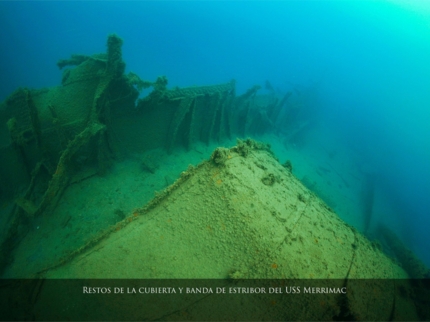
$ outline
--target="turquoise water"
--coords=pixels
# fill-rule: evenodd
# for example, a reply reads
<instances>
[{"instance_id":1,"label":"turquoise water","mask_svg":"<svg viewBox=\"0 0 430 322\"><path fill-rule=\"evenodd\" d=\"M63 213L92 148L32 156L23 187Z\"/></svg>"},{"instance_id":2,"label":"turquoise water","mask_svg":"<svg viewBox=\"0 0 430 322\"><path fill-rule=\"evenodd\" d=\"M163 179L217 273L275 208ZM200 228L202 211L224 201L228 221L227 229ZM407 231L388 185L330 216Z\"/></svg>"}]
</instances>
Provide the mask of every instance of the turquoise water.
<instances>
[{"instance_id":1,"label":"turquoise water","mask_svg":"<svg viewBox=\"0 0 430 322\"><path fill-rule=\"evenodd\" d=\"M293 91L298 95L308 95L306 89L313 88L318 95L308 97L315 119L325 125L336 139L321 141L330 155L341 155L348 151L361 175L373 177L375 193L373 226L382 223L395 231L407 246L413 250L430 266L428 228L430 224L430 126L430 65L428 61L430 54L430 9L426 1L415 1L408 5L401 1L360 1L210 2L146 2L0 2L0 43L0 98L1 102L18 87L40 88L58 85L61 81L61 73L55 63L75 53L90 55L106 51L105 40L108 34L116 33L124 40L123 57L129 71L133 71L145 79L154 80L160 75L167 75L170 87L219 84L236 78L238 95L257 83L263 86L261 94L270 91L263 87L267 80L278 94ZM39 248L27 260L34 261L43 259L43 251ZM331 190L323 193L339 207L339 201ZM342 179L346 175L339 160L336 170ZM299 167L301 179L306 175L306 166L302 171ZM309 182L313 182L315 174L308 173ZM322 161L322 171L327 168Z\"/></svg>"}]
</instances>

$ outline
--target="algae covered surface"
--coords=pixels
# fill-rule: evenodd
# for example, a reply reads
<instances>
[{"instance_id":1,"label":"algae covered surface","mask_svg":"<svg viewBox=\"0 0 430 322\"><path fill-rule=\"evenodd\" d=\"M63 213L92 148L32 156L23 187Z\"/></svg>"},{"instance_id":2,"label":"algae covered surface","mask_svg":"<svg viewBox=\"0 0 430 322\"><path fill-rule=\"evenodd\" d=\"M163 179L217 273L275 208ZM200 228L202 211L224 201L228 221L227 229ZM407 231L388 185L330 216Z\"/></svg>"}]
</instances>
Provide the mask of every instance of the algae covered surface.
<instances>
[{"instance_id":1,"label":"algae covered surface","mask_svg":"<svg viewBox=\"0 0 430 322\"><path fill-rule=\"evenodd\" d=\"M325 203L309 190L275 159L269 148L253 147L251 139L229 149L216 149L209 161L204 161L195 167L189 167L174 184L162 192L145 207L135 210L125 221L132 221L127 226L118 225L114 232L87 253L80 254L69 264L48 273L48 276L82 278L313 278L405 278L407 274L352 227L344 223ZM225 157L220 161L219 153Z\"/></svg>"},{"instance_id":2,"label":"algae covered surface","mask_svg":"<svg viewBox=\"0 0 430 322\"><path fill-rule=\"evenodd\" d=\"M89 309L94 318L114 319L125 316L129 319L192 319L235 319L239 318L280 320L289 319L329 319L348 316L365 319L384 319L393 315L400 319L417 315L410 301L398 298L396 306L391 306L395 290L409 287L404 281L408 274L352 227L346 224L320 199L292 175L291 169L280 164L267 145L250 140L240 141L232 148L216 148L209 159L182 172L178 180L161 192L145 206L137 209L101 241L73 257L69 261L42 274L47 280L78 279L79 291L100 293L92 296L90 302L76 295L76 285L68 285L64 294L56 297L55 302L63 307L70 296L80 299L67 313L68 317L79 316L81 307ZM35 307L38 316L53 317L44 304L56 289L48 282L41 288L38 302ZM299 292L294 298L285 294ZM308 310L303 311L302 304L307 303ZM114 295L115 290L121 290L120 295Z\"/></svg>"}]
</instances>

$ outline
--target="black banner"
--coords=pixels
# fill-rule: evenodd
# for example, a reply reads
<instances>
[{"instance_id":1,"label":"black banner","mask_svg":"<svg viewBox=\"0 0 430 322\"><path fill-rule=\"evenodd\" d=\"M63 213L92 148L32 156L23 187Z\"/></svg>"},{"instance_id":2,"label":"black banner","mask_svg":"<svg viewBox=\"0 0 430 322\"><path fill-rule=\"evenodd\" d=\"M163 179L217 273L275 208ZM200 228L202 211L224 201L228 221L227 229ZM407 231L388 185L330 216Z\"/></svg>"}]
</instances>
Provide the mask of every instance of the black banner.
<instances>
[{"instance_id":1,"label":"black banner","mask_svg":"<svg viewBox=\"0 0 430 322\"><path fill-rule=\"evenodd\" d=\"M353 320L376 320L391 321L430 320L430 280L238 280L234 279L222 280L108 280L104 279L68 280L29 279L27 280L2 280L0 289L1 311L1 320L88 321L150 321L154 320L187 321L269 321L310 320L314 321Z\"/></svg>"}]
</instances>

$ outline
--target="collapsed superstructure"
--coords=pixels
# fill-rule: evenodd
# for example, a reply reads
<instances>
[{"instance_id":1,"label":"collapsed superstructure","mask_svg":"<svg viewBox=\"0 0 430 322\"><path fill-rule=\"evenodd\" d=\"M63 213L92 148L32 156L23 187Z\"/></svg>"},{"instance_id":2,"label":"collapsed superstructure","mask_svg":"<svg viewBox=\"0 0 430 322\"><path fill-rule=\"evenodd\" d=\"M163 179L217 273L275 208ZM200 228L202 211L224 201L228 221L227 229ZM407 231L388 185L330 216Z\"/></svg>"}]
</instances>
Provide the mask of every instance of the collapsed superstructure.
<instances>
[{"instance_id":1,"label":"collapsed superstructure","mask_svg":"<svg viewBox=\"0 0 430 322\"><path fill-rule=\"evenodd\" d=\"M287 123L299 124L291 121L299 115L297 105L292 104L288 110L284 108L292 93L288 93L281 97L271 95L255 97L260 86L255 86L240 96L236 95L234 81L220 85L167 89L167 78L163 76L152 82L143 80L134 73L124 74L125 66L121 51L122 41L117 35L109 35L107 43L107 53L90 56L72 55L70 59L60 60L57 64L63 71L61 86L37 90L21 88L12 93L0 107L0 189L4 198L12 198L16 201L3 228L2 253L1 267L7 264L9 251L25 232L25 223L28 219L52 212L63 193L70 183L95 174L103 174L114 159L160 147L170 152L178 145L189 149L197 141L208 143L238 136L242 137L283 128ZM138 98L141 90L152 86L152 92L144 98ZM306 122L291 131L298 138Z\"/></svg>"}]
</instances>

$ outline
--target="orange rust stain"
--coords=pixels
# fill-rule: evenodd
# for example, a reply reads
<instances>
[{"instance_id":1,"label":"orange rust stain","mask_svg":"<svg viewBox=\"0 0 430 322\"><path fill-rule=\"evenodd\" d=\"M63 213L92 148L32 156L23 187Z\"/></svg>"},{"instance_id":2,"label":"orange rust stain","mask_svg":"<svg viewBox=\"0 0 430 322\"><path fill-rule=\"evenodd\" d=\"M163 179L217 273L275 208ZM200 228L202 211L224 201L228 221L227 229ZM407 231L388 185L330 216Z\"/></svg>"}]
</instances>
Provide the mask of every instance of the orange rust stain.
<instances>
[{"instance_id":1,"label":"orange rust stain","mask_svg":"<svg viewBox=\"0 0 430 322\"><path fill-rule=\"evenodd\" d=\"M274 269L277 269L278 267L279 266L275 263L274 263L270 266Z\"/></svg>"},{"instance_id":2,"label":"orange rust stain","mask_svg":"<svg viewBox=\"0 0 430 322\"><path fill-rule=\"evenodd\" d=\"M222 181L221 179L218 179L216 182L217 185L221 185Z\"/></svg>"},{"instance_id":3,"label":"orange rust stain","mask_svg":"<svg viewBox=\"0 0 430 322\"><path fill-rule=\"evenodd\" d=\"M214 178L219 175L219 170L215 170L212 175L212 178Z\"/></svg>"}]
</instances>

